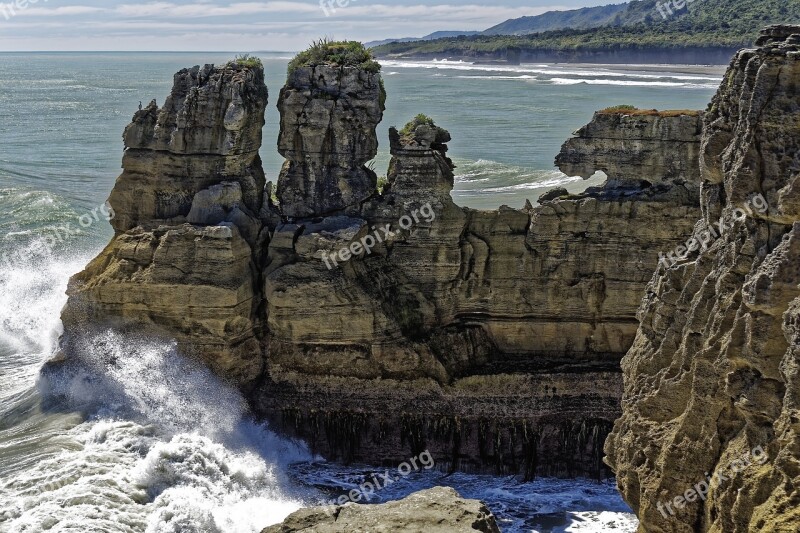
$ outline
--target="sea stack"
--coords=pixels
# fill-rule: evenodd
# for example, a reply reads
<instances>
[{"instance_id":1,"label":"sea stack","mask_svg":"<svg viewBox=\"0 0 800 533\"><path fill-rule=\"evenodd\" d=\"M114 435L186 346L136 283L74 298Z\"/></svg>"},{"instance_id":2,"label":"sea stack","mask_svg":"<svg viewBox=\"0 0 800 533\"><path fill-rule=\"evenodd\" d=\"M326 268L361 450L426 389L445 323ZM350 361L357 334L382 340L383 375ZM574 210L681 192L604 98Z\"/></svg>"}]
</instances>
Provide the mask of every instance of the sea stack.
<instances>
[{"instance_id":1,"label":"sea stack","mask_svg":"<svg viewBox=\"0 0 800 533\"><path fill-rule=\"evenodd\" d=\"M659 270L647 288L638 316L642 322L632 347L622 362L625 379L623 414L606 444L607 460L616 473L620 490L641 520L641 530L650 533L716 531L739 533L754 531L796 531L800 520L800 467L800 273L800 94L800 27L770 27L757 42L761 47L737 53L705 118L701 158L703 215L697 230L707 236L709 245L692 260Z\"/></svg>"},{"instance_id":2,"label":"sea stack","mask_svg":"<svg viewBox=\"0 0 800 533\"><path fill-rule=\"evenodd\" d=\"M255 251L262 224L256 215L262 203L265 181L258 154L268 95L260 62L232 62L222 66L209 65L182 70L175 75L173 89L162 108L154 102L136 114L124 133L123 171L108 199L116 215L112 223L117 234L103 252L69 282L69 299L62 315L65 331L62 343L68 352L81 352L75 344L92 331L114 326L142 337L153 335L176 340L181 351L199 358L218 374L239 384L251 383L261 374L264 362L256 335L261 323L253 310L260 303Z\"/></svg>"},{"instance_id":3,"label":"sea stack","mask_svg":"<svg viewBox=\"0 0 800 533\"><path fill-rule=\"evenodd\" d=\"M378 147L376 128L383 118L385 95L378 65L359 43L319 43L293 60L289 68L287 83L281 91L278 106L281 118L281 129L277 150L287 159L278 179L277 194L284 217L311 217L359 213L362 202L376 193L377 175L364 165L376 156ZM335 57L343 57L337 65Z\"/></svg>"}]
</instances>

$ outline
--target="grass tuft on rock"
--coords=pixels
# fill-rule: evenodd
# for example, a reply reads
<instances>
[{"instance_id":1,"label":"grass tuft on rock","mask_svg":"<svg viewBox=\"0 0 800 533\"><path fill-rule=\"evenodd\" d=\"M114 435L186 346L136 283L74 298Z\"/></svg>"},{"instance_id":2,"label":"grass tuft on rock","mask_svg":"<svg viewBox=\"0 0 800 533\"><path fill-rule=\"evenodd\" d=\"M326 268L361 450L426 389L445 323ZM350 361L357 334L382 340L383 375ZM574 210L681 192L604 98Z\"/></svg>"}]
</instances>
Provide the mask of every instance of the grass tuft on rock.
<instances>
[{"instance_id":1,"label":"grass tuft on rock","mask_svg":"<svg viewBox=\"0 0 800 533\"><path fill-rule=\"evenodd\" d=\"M243 67L254 68L263 68L263 64L261 59L255 56L251 56L250 54L242 54L236 56L230 63L238 65Z\"/></svg>"},{"instance_id":2,"label":"grass tuft on rock","mask_svg":"<svg viewBox=\"0 0 800 533\"><path fill-rule=\"evenodd\" d=\"M362 43L355 41L334 41L324 38L313 42L308 49L300 53L289 63L288 70L289 76L298 68L324 65L336 67L359 67L369 72L376 73L380 71L381 67L372 54Z\"/></svg>"},{"instance_id":3,"label":"grass tuft on rock","mask_svg":"<svg viewBox=\"0 0 800 533\"><path fill-rule=\"evenodd\" d=\"M689 116L698 116L701 112L697 110L668 110L660 111L655 109L643 110L630 105L618 105L598 111L599 114L609 115L614 114L619 114L637 116L653 116L666 117Z\"/></svg>"},{"instance_id":4,"label":"grass tuft on rock","mask_svg":"<svg viewBox=\"0 0 800 533\"><path fill-rule=\"evenodd\" d=\"M436 143L447 143L450 139L450 135L448 131L443 128L437 126L432 118L422 113L419 114L402 128L399 133L402 139L413 140L416 135L417 129L422 126L426 126L432 129L436 132Z\"/></svg>"}]
</instances>

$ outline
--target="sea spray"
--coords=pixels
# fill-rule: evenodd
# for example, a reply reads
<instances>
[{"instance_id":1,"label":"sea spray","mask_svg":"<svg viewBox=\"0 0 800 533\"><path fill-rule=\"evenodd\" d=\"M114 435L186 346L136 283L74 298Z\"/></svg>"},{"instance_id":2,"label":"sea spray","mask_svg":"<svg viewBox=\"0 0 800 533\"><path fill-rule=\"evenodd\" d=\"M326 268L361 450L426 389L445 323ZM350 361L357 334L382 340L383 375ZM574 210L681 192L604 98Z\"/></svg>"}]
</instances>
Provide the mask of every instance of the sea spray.
<instances>
[{"instance_id":1,"label":"sea spray","mask_svg":"<svg viewBox=\"0 0 800 533\"><path fill-rule=\"evenodd\" d=\"M39 375L41 365L53 355L61 331L59 313L66 300L65 291L69 277L80 270L99 248L88 231L64 248L52 250L32 261L21 260L0 270L0 473L0 532L82 531L101 530L120 532L254 532L279 521L305 503L320 499L313 490L295 488L285 475L287 462L310 459L304 449L282 439L248 417L246 405L239 392L216 379L209 371L177 353L173 342L154 338L126 336L110 329L87 335L69 363ZM61 199L33 191L8 192L0 198L0 206L14 211L16 219L30 221L29 228L0 222L0 241L7 252L41 237L41 229L76 216Z\"/></svg>"}]
</instances>

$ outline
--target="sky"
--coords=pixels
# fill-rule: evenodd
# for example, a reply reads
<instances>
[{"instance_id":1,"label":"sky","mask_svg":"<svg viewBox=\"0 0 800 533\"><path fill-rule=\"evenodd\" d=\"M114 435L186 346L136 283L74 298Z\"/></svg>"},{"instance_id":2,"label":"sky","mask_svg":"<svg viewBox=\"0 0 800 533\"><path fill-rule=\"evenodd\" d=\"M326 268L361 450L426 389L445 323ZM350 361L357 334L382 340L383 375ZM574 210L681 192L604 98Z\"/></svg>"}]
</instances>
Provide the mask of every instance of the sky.
<instances>
[{"instance_id":1,"label":"sky","mask_svg":"<svg viewBox=\"0 0 800 533\"><path fill-rule=\"evenodd\" d=\"M366 41L405 37L418 37L440 30L482 30L511 18L535 15L548 11L624 2L620 0L467 0L460 3L453 0L306 0L286 1L184 0L135 2L131 0L0 0L0 51L296 51L306 48L310 42L321 37Z\"/></svg>"}]
</instances>

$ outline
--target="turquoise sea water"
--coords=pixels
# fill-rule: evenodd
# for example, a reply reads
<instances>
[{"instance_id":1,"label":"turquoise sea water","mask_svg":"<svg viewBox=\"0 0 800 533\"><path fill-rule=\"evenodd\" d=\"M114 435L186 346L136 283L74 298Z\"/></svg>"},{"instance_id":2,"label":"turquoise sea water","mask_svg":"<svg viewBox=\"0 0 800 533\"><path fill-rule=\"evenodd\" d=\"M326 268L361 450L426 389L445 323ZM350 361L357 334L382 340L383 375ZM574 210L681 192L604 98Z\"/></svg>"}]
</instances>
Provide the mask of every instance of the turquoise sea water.
<instances>
[{"instance_id":1,"label":"turquoise sea water","mask_svg":"<svg viewBox=\"0 0 800 533\"><path fill-rule=\"evenodd\" d=\"M37 379L42 365L53 352L60 330L59 316L67 280L100 251L112 234L108 222L90 216L106 199L120 170L123 129L140 103L156 98L162 104L176 70L191 65L227 61L229 54L54 53L50 54L0 54L0 531L251 532L280 520L292 510L343 494L375 470L368 466L344 467L315 462L300 446L284 441L249 419L240 395L176 355L172 346L143 343L132 345L111 331L86 348L90 359L118 354L124 363L113 371L75 376L62 383L46 384ZM491 67L449 62L383 63L388 95L386 116L379 129L381 148L375 168L382 175L388 164L387 130L423 111L452 132L451 155L457 164L456 202L478 208L519 207L553 186L564 185L575 191L588 183L561 175L551 164L562 142L598 109L619 103L648 108L704 109L723 73L719 67L544 65ZM505 531L632 531L636 524L610 482L545 480L525 484L513 479L422 472L378 495L382 499L401 497L414 490L439 484L455 485L465 496L483 498L500 517ZM285 54L263 54L271 94L262 152L268 179L275 180L282 161L276 150L278 114L274 106L289 57ZM58 404L49 399L54 391L70 399Z\"/></svg>"}]
</instances>

